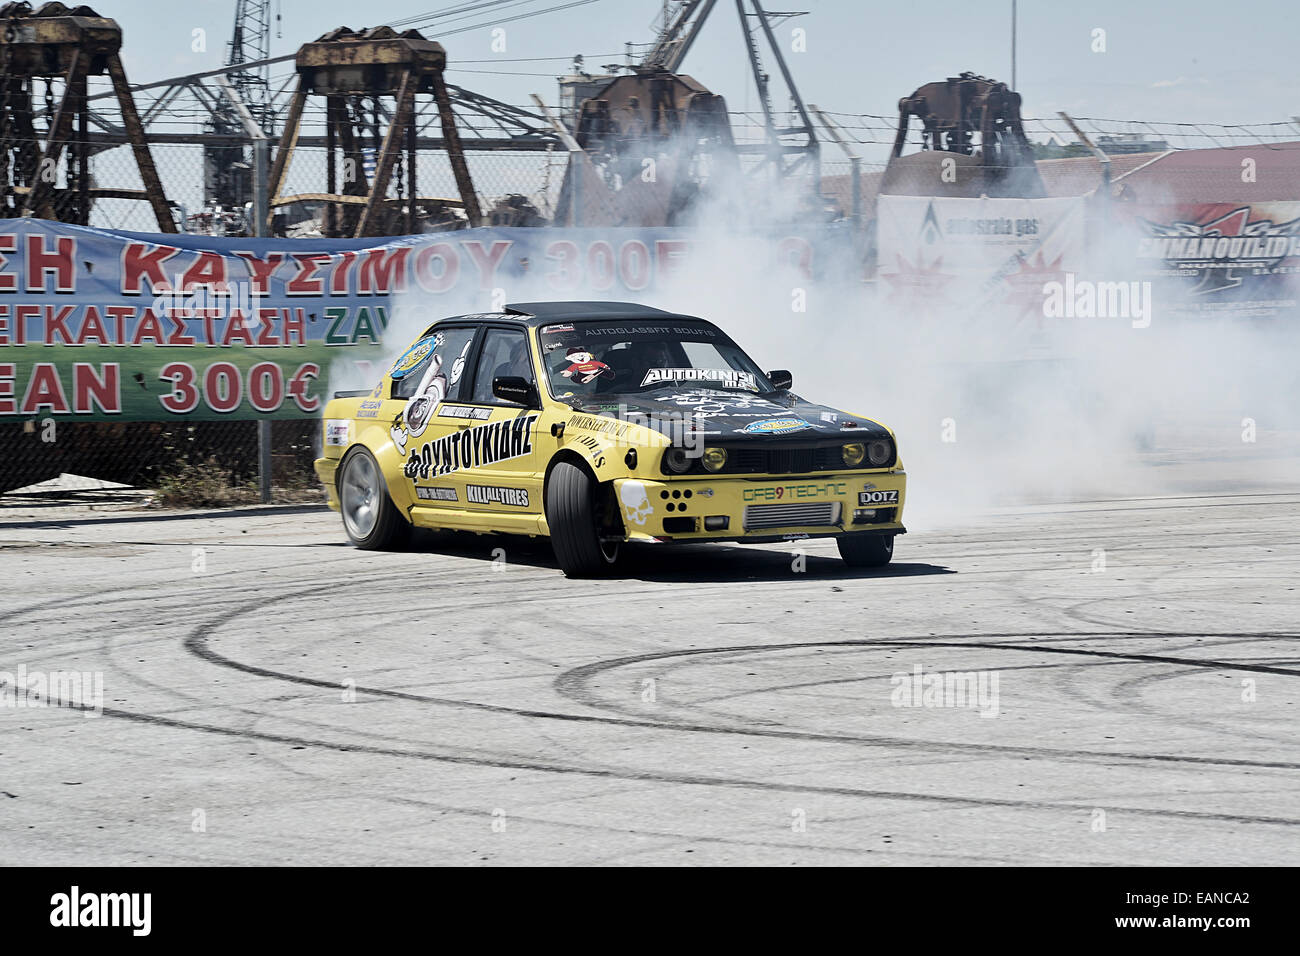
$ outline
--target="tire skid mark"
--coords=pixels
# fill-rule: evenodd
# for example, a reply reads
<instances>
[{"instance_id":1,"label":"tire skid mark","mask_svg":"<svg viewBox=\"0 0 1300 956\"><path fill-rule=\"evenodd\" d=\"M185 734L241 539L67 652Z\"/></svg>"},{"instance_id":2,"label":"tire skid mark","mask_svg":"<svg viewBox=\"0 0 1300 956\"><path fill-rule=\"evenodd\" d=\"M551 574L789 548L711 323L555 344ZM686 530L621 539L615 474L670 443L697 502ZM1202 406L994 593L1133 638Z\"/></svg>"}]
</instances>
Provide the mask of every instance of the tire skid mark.
<instances>
[{"instance_id":1,"label":"tire skid mark","mask_svg":"<svg viewBox=\"0 0 1300 956\"><path fill-rule=\"evenodd\" d=\"M103 708L102 716L176 729L198 731L233 738L331 750L343 753L364 753L377 756L425 760L484 768L567 774L587 777L745 790L822 795L940 805L945 807L976 809L994 807L1051 812L1091 812L1093 806L1046 801L1031 801L934 794L835 786L784 783L683 773L648 772L576 766L533 760L484 759L433 752L337 742L179 720L112 708ZM1293 818L1136 807L1114 807L1111 813L1202 822L1300 826L1300 819ZM51 702L62 708L80 711L88 708L62 702Z\"/></svg>"},{"instance_id":2,"label":"tire skid mark","mask_svg":"<svg viewBox=\"0 0 1300 956\"><path fill-rule=\"evenodd\" d=\"M869 735L845 735L739 726L734 727L550 711L438 697L357 685L355 692L413 702L535 719L611 725L680 732L761 737L816 742L843 743L951 753L990 753L1048 757L1067 761L1138 762L1217 766L1243 766L1264 769L1298 770L1300 763L1156 754L1074 750L1007 745L955 743ZM692 656L762 652L823 647L895 646L973 648L1070 654L1132 662L1178 664L1246 670L1300 676L1300 671L1263 665L1236 665L1213 661L1195 661L1151 655L1130 655L1080 649L1005 644L904 639L888 639L700 648L635 655L581 666L558 675L552 683L560 694L600 711L602 703L582 699L585 681L599 672L634 663ZM196 629L183 643L187 651L211 663L261 677L336 690L338 683L239 662L210 648L209 641L221 625L290 597L281 596L237 609ZM1154 635L1104 632L1092 634L1063 634L1063 638L1102 637L1148 637ZM1007 632L978 635L982 638L1020 638L1046 636L1036 632ZM1195 636L1250 636L1237 634L1201 635L1169 632L1158 636L1185 638ZM301 592L305 594L330 589L333 585L324 585ZM1262 634L1269 639L1287 635Z\"/></svg>"}]
</instances>

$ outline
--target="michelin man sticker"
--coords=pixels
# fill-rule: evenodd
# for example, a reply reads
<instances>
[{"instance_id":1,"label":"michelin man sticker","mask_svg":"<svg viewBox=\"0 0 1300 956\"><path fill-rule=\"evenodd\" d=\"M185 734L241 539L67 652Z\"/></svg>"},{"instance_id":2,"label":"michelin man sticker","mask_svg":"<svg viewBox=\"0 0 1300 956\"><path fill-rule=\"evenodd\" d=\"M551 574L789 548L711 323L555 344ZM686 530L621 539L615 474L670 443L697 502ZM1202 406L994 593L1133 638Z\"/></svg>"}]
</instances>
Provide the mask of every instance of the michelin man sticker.
<instances>
[{"instance_id":1,"label":"michelin man sticker","mask_svg":"<svg viewBox=\"0 0 1300 956\"><path fill-rule=\"evenodd\" d=\"M446 376L442 372L442 359L435 351L415 392L390 431L390 436L401 454L405 454L408 441L423 434L436 408L447 396L450 386Z\"/></svg>"},{"instance_id":2,"label":"michelin man sticker","mask_svg":"<svg viewBox=\"0 0 1300 956\"><path fill-rule=\"evenodd\" d=\"M418 343L395 365L393 374L396 378L398 366L407 366L401 374L405 375L428 356L429 363L415 392L389 432L399 452L405 456L408 441L423 434L440 403L445 399L463 374L467 354L473 342L472 334L467 340L459 356L451 363L450 378L443 371L443 360L438 351L445 343L442 333ZM413 364L409 358L418 352L420 353ZM422 345L430 342L430 349L421 349Z\"/></svg>"},{"instance_id":3,"label":"michelin man sticker","mask_svg":"<svg viewBox=\"0 0 1300 956\"><path fill-rule=\"evenodd\" d=\"M466 361L467 355L473 342L472 335L466 342L459 356L453 361L451 371L449 382L449 387L456 385L463 373Z\"/></svg>"}]
</instances>

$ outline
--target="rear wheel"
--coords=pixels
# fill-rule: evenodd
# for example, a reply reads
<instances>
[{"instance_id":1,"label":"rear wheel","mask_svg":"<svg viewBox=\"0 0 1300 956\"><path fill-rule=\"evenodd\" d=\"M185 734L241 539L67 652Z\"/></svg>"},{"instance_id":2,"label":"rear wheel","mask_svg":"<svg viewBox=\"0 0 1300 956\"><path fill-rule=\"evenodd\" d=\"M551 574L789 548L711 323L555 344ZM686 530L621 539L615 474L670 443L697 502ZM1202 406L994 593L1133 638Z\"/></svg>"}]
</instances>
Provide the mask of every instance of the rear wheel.
<instances>
[{"instance_id":1,"label":"rear wheel","mask_svg":"<svg viewBox=\"0 0 1300 956\"><path fill-rule=\"evenodd\" d=\"M353 545L362 550L394 550L400 548L409 537L411 525L392 502L378 464L371 453L363 447L357 447L346 456L340 468L338 483L338 490L345 532Z\"/></svg>"},{"instance_id":2,"label":"rear wheel","mask_svg":"<svg viewBox=\"0 0 1300 956\"><path fill-rule=\"evenodd\" d=\"M596 498L597 483L587 471L569 462L560 462L553 468L546 486L545 507L553 551L562 570L569 577L592 577L608 573L618 560L619 541L602 537Z\"/></svg>"},{"instance_id":3,"label":"rear wheel","mask_svg":"<svg viewBox=\"0 0 1300 956\"><path fill-rule=\"evenodd\" d=\"M846 564L855 567L877 567L887 565L892 559L895 535L890 534L868 533L860 532L837 537L837 545L842 558Z\"/></svg>"}]
</instances>

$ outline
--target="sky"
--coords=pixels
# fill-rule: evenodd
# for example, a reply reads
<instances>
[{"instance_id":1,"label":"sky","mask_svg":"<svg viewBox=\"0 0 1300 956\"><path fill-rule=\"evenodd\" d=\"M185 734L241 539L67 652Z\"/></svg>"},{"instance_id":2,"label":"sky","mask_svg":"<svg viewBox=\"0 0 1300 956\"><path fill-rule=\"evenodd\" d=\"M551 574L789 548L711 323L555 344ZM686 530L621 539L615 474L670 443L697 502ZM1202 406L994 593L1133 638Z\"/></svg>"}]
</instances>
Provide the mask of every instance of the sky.
<instances>
[{"instance_id":1,"label":"sky","mask_svg":"<svg viewBox=\"0 0 1300 956\"><path fill-rule=\"evenodd\" d=\"M1300 74L1295 69L1300 23L1293 4L1280 0L1227 4L1219 0L1095 0L1087 4L1019 0L1017 79L1025 116L1054 116L1059 109L1076 116L1150 121L1230 124L1286 121L1300 114ZM1010 83L1011 0L980 3L934 0L924 4L823 0L766 0L767 9L808 11L777 26L804 100L836 113L896 114L898 100L922 84L969 70ZM535 91L554 104L556 80L574 54L584 54L588 68L622 60L625 41L648 43L661 8L660 0L593 0L564 10L500 25L503 36L486 27L443 37L437 29L425 33L448 47L450 82L522 106ZM119 21L125 34L124 61L133 84L219 67L233 26L234 0L95 0L95 8ZM272 0L282 17L271 55L285 54L336 26L364 27L458 6L466 0L368 0L361 20L354 0ZM720 0L682 68L738 110L758 109L734 1ZM454 26L560 5L567 0L508 0L494 16L482 12ZM805 30L806 51L791 51L793 28Z\"/></svg>"}]
</instances>

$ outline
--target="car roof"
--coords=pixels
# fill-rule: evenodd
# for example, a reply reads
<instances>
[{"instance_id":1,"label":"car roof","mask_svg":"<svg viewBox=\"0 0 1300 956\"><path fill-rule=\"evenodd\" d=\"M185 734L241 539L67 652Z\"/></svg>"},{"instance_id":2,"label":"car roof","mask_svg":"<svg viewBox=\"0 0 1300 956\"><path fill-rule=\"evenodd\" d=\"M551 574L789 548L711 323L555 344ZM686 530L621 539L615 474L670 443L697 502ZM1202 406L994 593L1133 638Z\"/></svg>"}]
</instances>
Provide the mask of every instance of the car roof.
<instances>
[{"instance_id":1,"label":"car roof","mask_svg":"<svg viewBox=\"0 0 1300 956\"><path fill-rule=\"evenodd\" d=\"M449 317L438 322L504 320L534 326L569 319L690 319L702 321L699 317L669 312L637 303L602 301L548 301L540 302L508 303L501 312L474 313Z\"/></svg>"}]
</instances>

